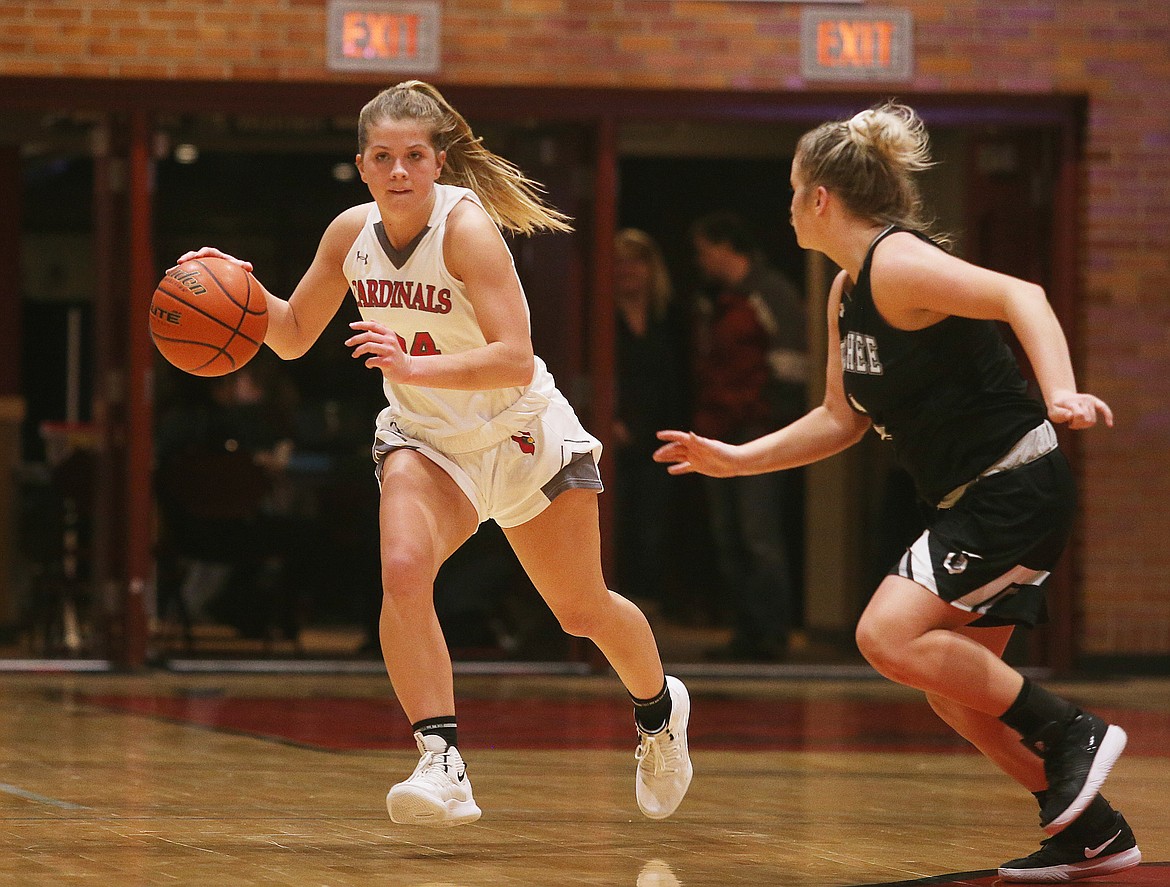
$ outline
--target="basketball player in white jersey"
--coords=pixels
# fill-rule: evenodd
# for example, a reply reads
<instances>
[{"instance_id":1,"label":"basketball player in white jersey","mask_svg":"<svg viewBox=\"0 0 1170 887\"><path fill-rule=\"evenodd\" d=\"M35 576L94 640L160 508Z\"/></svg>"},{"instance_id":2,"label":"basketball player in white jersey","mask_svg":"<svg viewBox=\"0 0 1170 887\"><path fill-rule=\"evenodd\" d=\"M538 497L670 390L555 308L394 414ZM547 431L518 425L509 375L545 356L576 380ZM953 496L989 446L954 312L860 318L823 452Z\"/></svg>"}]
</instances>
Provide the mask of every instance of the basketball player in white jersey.
<instances>
[{"instance_id":1,"label":"basketball player in white jersey","mask_svg":"<svg viewBox=\"0 0 1170 887\"><path fill-rule=\"evenodd\" d=\"M356 165L374 200L344 211L327 227L310 267L287 301L265 292L270 319L266 343L285 360L305 354L352 291L362 313L347 344L355 357L381 373L388 405L378 417L373 451L381 489L380 520L383 597L379 634L386 667L422 754L414 773L387 793L388 814L397 823L444 826L474 822L480 815L458 746L451 660L433 605L433 581L442 563L489 518L498 522L530 578L566 631L593 641L608 659L633 699L638 732L636 800L645 816L665 819L681 804L693 774L685 736L691 702L680 680L665 676L650 625L638 607L607 588L602 574L597 504L600 443L585 431L532 346L527 302L500 228L519 233L570 230L566 217L542 202L538 186L509 162L484 148L461 115L429 84L410 80L383 91L361 110ZM179 259L225 254L209 246Z\"/></svg>"}]
</instances>

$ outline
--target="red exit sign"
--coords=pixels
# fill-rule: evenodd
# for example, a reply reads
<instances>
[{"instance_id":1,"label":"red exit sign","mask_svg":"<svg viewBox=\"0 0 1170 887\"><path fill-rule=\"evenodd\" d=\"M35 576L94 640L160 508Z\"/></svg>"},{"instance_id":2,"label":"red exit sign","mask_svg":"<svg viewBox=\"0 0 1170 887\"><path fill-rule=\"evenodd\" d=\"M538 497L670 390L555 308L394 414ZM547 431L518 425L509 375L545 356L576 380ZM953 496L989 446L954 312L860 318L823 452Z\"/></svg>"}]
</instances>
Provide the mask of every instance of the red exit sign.
<instances>
[{"instance_id":1,"label":"red exit sign","mask_svg":"<svg viewBox=\"0 0 1170 887\"><path fill-rule=\"evenodd\" d=\"M913 20L910 11L905 9L806 9L802 10L802 34L801 47L802 75L807 79L860 81L906 81L913 76Z\"/></svg>"},{"instance_id":2,"label":"red exit sign","mask_svg":"<svg viewBox=\"0 0 1170 887\"><path fill-rule=\"evenodd\" d=\"M408 0L404 2L378 2L374 0L330 0L328 12L328 64L331 69L350 71L392 71L404 73L433 73L438 71L440 58L439 31L440 13L438 1Z\"/></svg>"}]
</instances>

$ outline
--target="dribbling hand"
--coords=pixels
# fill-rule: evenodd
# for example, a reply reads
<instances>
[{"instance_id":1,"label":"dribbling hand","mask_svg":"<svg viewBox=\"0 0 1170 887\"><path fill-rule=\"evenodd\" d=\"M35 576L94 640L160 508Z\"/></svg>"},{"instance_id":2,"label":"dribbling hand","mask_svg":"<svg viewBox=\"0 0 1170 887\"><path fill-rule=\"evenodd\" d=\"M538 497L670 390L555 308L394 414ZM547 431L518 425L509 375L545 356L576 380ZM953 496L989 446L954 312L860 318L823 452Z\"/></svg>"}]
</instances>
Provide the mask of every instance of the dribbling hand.
<instances>
[{"instance_id":1,"label":"dribbling hand","mask_svg":"<svg viewBox=\"0 0 1170 887\"><path fill-rule=\"evenodd\" d=\"M224 259L240 266L246 271L253 272L253 267L252 263L245 260L241 260L235 257L225 253L216 248L206 246L197 250L188 252L179 257L176 264L181 264L192 259L205 258L211 257Z\"/></svg>"}]
</instances>

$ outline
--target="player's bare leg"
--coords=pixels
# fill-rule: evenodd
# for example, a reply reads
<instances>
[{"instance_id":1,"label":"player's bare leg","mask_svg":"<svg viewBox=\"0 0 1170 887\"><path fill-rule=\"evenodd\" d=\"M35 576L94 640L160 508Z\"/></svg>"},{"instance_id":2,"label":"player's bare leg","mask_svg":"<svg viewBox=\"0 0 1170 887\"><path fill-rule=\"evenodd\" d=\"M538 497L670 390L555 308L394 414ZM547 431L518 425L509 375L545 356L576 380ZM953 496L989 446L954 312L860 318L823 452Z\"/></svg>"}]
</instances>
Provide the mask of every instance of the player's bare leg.
<instances>
[{"instance_id":1,"label":"player's bare leg","mask_svg":"<svg viewBox=\"0 0 1170 887\"><path fill-rule=\"evenodd\" d=\"M630 693L643 699L660 691L664 675L653 632L643 613L635 604L607 588L602 572L600 538L596 492L583 490L569 490L558 496L541 514L521 525L503 531L528 575L567 633L592 640L602 651Z\"/></svg>"},{"instance_id":2,"label":"player's bare leg","mask_svg":"<svg viewBox=\"0 0 1170 887\"><path fill-rule=\"evenodd\" d=\"M449 721L447 728L453 732L455 710L452 669L448 649L434 609L433 585L440 566L478 527L475 509L451 478L426 457L406 449L389 452L383 464L380 516L383 599L378 629L386 668L399 701L412 725L420 725L415 735L421 758L410 778L392 787L387 796L388 813L396 823L447 826L475 821L481 814L471 794L471 784L458 748L419 724L428 720Z\"/></svg>"},{"instance_id":3,"label":"player's bare leg","mask_svg":"<svg viewBox=\"0 0 1170 887\"><path fill-rule=\"evenodd\" d=\"M930 693L993 717L998 717L1012 705L1023 685L1023 677L987 647L961 631L975 616L949 604L918 584L898 576L887 576L879 586L859 621L857 635L858 648L874 668L893 681Z\"/></svg>"},{"instance_id":4,"label":"player's bare leg","mask_svg":"<svg viewBox=\"0 0 1170 887\"><path fill-rule=\"evenodd\" d=\"M1032 793L1041 791L1047 787L1042 760L1021 743L1019 734L1003 723L999 718L971 708L928 690L926 696L933 710L950 726L1008 775ZM997 658L1001 658L1013 632L1012 626L982 628L960 627L955 630L985 647Z\"/></svg>"},{"instance_id":5,"label":"player's bare leg","mask_svg":"<svg viewBox=\"0 0 1170 887\"><path fill-rule=\"evenodd\" d=\"M961 630L978 616L951 605L921 585L899 576L885 577L861 617L857 630L858 648L878 671L897 682L931 693L1000 720L1015 731L1042 757L1047 785L1041 819L1044 830L1052 836L1068 826L1091 802L1127 743L1125 732L1026 680L987 647Z\"/></svg>"},{"instance_id":6,"label":"player's bare leg","mask_svg":"<svg viewBox=\"0 0 1170 887\"><path fill-rule=\"evenodd\" d=\"M901 577L887 577L858 625L858 645L878 670L895 680L924 690L934 711L1008 775L1035 794L1042 807L1041 819L1051 835L1036 853L1002 864L998 873L1005 881L1024 883L1068 881L1114 873L1136 866L1142 858L1134 837L1124 818L1094 789L1080 808L1056 834L1047 824L1044 814L1052 768L994 712L1002 703L1004 713L1015 704L1025 681L1001 658L1012 632L1012 627L973 628L965 624L973 617L947 604L922 587ZM889 622L900 612L905 630L900 634Z\"/></svg>"},{"instance_id":7,"label":"player's bare leg","mask_svg":"<svg viewBox=\"0 0 1170 887\"><path fill-rule=\"evenodd\" d=\"M468 539L477 527L476 510L452 479L433 462L413 450L394 450L384 459L380 508L381 568L383 594L379 632L386 668L399 701L411 722L454 711L453 683L450 656L434 609L433 594L434 580L442 563Z\"/></svg>"},{"instance_id":8,"label":"player's bare leg","mask_svg":"<svg viewBox=\"0 0 1170 887\"><path fill-rule=\"evenodd\" d=\"M602 572L600 536L596 492L570 489L557 497L546 510L524 524L504 531L526 572L566 632L592 640L604 654L634 700L670 702L669 712L654 725L645 724L642 708L635 704L640 736L636 792L640 808L650 818L664 818L674 812L686 793L693 772L687 747L686 730L690 707L688 692L676 677L665 678L653 632L638 606L607 588Z\"/></svg>"}]
</instances>

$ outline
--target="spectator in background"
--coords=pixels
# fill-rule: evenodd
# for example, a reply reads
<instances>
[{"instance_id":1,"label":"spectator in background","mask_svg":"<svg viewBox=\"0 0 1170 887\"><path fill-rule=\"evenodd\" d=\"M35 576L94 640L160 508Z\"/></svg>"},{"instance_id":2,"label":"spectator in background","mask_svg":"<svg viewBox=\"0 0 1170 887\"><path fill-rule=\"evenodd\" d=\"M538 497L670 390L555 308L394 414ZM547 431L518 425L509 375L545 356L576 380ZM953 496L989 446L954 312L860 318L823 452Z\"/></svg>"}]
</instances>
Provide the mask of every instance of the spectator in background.
<instances>
[{"instance_id":1,"label":"spectator in background","mask_svg":"<svg viewBox=\"0 0 1170 887\"><path fill-rule=\"evenodd\" d=\"M685 322L679 319L669 274L658 244L644 231L626 227L615 238L615 300L617 319L617 406L614 432L617 466L618 587L629 596L657 604L668 617L678 612L679 596L666 593L662 583L668 577L667 524L675 484L650 458L658 445L657 430L686 420Z\"/></svg>"},{"instance_id":2,"label":"spectator in background","mask_svg":"<svg viewBox=\"0 0 1170 887\"><path fill-rule=\"evenodd\" d=\"M807 360L804 310L798 289L763 257L744 221L731 212L717 212L697 219L690 230L696 261L708 287L696 300L695 382L696 400L693 427L698 434L739 444L794 420L806 410ZM733 635L726 649L712 652L720 659L777 661L786 655L796 592L791 546L798 528L791 527L789 502L798 492L792 474L773 474L706 479L713 536L723 581L733 604Z\"/></svg>"},{"instance_id":3,"label":"spectator in background","mask_svg":"<svg viewBox=\"0 0 1170 887\"><path fill-rule=\"evenodd\" d=\"M271 558L274 568L280 559L269 543L267 504L276 476L282 471L292 445L288 438L290 405L296 391L285 390L278 374L266 372L260 359L229 375L208 379L177 376L178 391L175 400L161 411L156 429L156 490L160 510L159 565L159 605L163 615L176 610L189 644L192 624L203 621L230 621L242 629L249 610L260 611L255 601L238 592L254 586L261 563ZM230 585L237 593L225 595Z\"/></svg>"}]
</instances>

